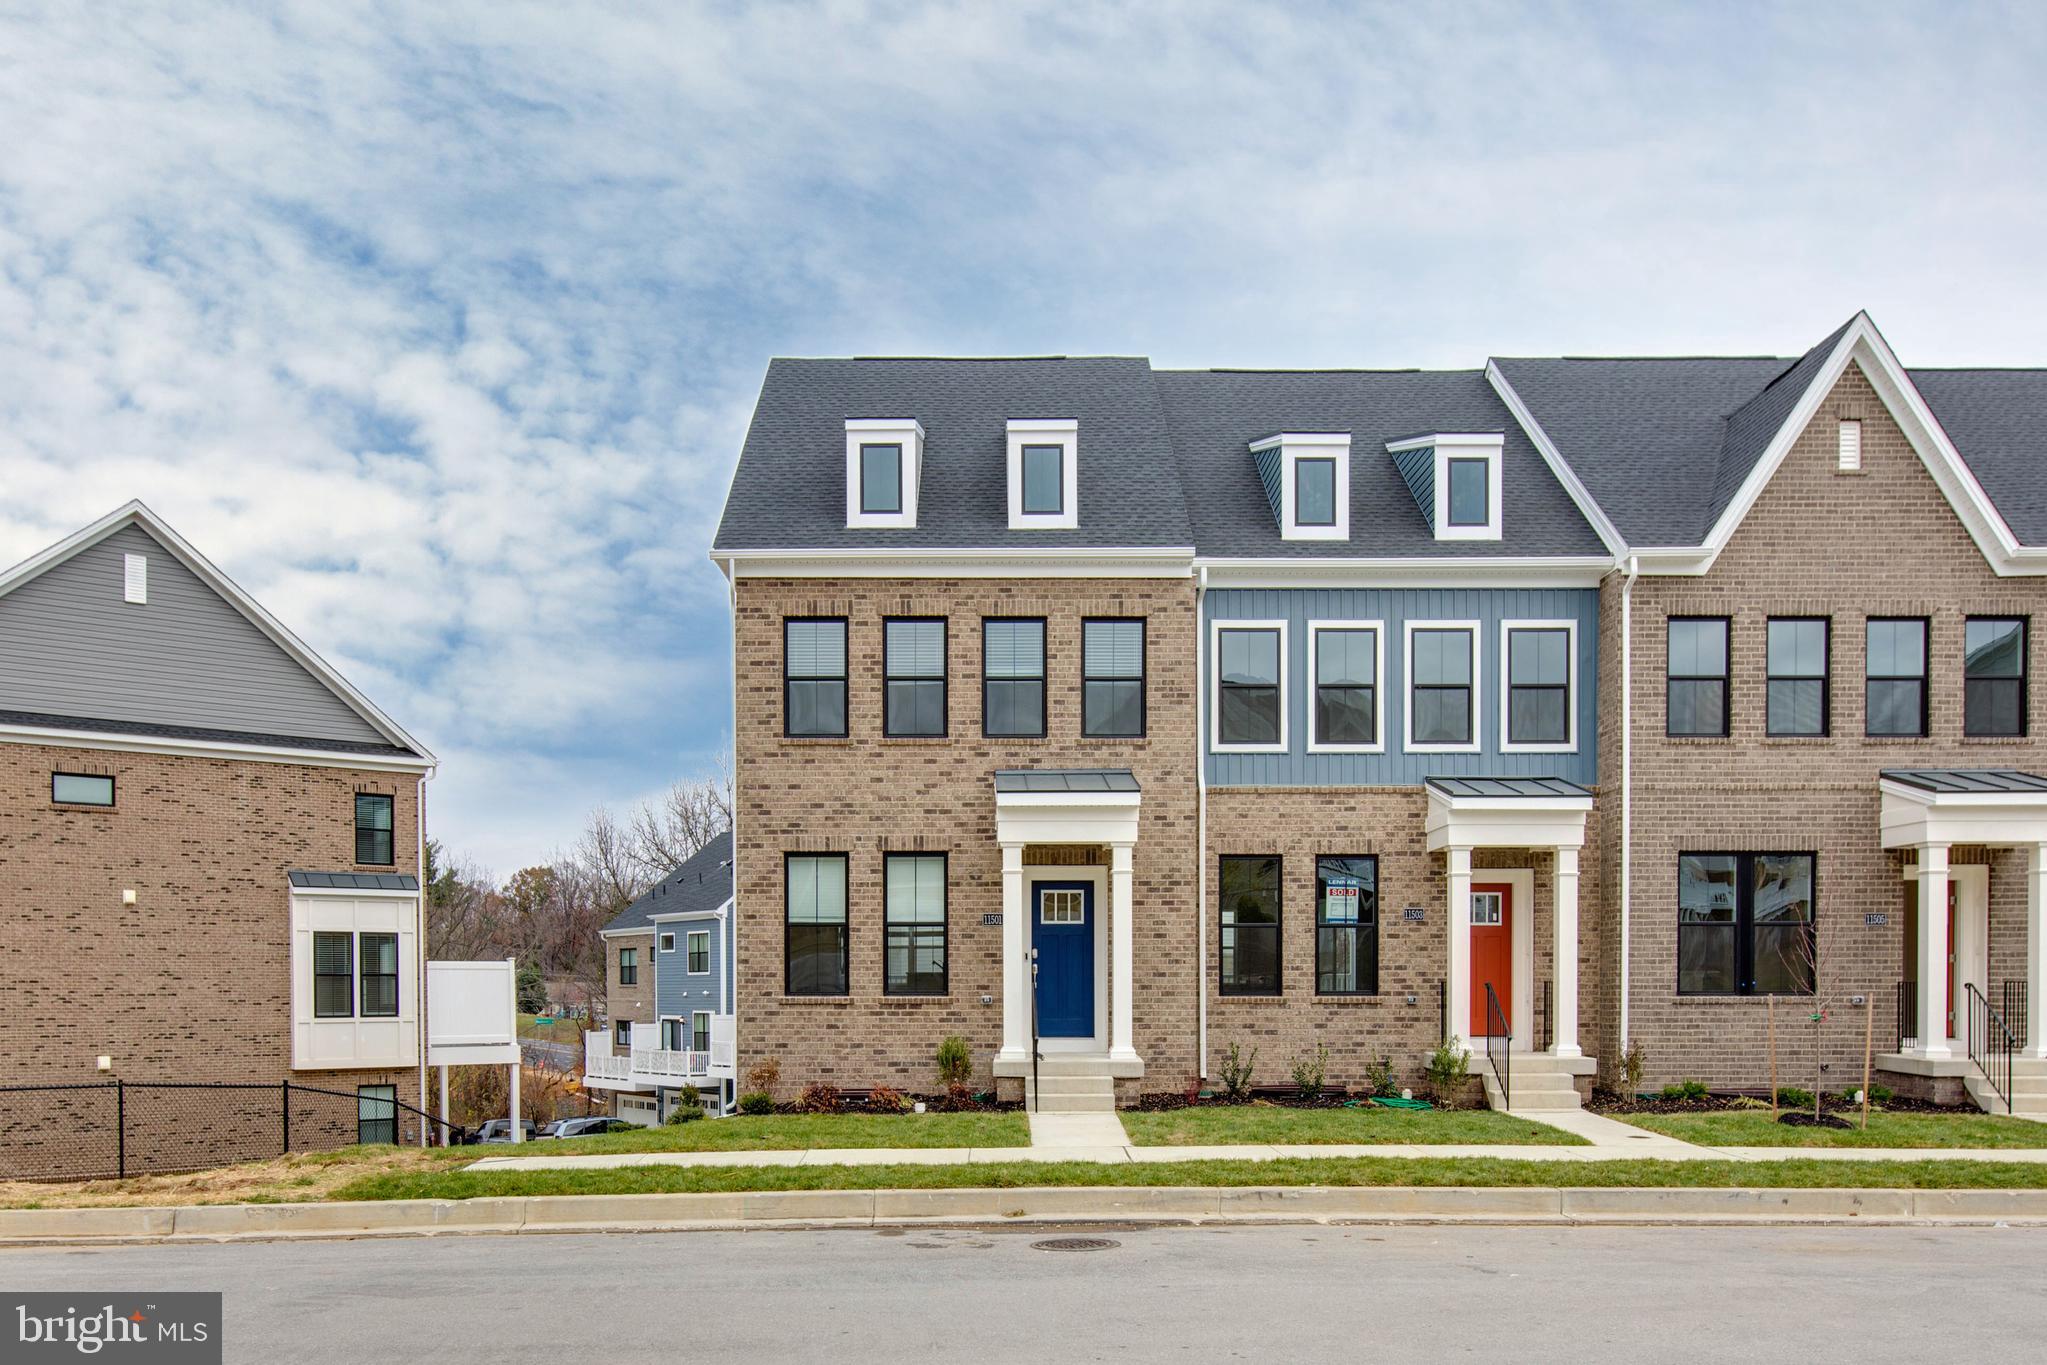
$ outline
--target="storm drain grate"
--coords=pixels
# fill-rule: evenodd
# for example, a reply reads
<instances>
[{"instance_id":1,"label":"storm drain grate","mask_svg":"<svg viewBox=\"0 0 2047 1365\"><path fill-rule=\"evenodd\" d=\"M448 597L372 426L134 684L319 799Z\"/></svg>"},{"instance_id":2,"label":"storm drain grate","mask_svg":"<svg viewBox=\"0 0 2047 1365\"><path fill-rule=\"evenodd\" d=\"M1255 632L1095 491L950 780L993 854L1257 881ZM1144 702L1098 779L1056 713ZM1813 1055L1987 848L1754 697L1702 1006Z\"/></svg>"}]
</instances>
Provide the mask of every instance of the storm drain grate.
<instances>
[{"instance_id":1,"label":"storm drain grate","mask_svg":"<svg viewBox=\"0 0 2047 1365\"><path fill-rule=\"evenodd\" d=\"M1049 1251L1094 1251L1117 1248L1120 1244L1113 1240L1098 1238L1071 1237L1041 1240L1031 1244L1034 1249Z\"/></svg>"}]
</instances>

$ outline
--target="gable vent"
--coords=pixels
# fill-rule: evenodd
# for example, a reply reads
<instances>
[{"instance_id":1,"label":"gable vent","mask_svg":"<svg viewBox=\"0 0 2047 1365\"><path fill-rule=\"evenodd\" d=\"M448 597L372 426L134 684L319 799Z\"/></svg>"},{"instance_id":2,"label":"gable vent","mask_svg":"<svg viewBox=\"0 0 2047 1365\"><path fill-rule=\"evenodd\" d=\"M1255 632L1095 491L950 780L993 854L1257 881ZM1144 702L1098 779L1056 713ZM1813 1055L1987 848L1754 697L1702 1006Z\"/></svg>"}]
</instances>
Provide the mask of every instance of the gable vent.
<instances>
[{"instance_id":1,"label":"gable vent","mask_svg":"<svg viewBox=\"0 0 2047 1365\"><path fill-rule=\"evenodd\" d=\"M1862 425L1859 419L1844 419L1838 423L1838 470L1842 472L1855 472L1860 470L1862 453L1861 445Z\"/></svg>"},{"instance_id":2,"label":"gable vent","mask_svg":"<svg viewBox=\"0 0 2047 1365\"><path fill-rule=\"evenodd\" d=\"M147 555L129 553L124 555L124 601L133 604L147 604Z\"/></svg>"}]
</instances>

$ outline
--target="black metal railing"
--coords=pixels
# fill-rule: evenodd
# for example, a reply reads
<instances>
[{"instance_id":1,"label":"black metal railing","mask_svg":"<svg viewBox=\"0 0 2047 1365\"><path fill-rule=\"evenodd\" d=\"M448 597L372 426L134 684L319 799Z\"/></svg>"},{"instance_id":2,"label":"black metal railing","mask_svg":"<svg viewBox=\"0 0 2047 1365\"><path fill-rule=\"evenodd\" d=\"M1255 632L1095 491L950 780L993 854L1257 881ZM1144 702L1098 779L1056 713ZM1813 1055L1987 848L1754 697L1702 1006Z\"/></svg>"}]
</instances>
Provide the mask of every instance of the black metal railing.
<instances>
[{"instance_id":1,"label":"black metal railing","mask_svg":"<svg viewBox=\"0 0 2047 1365\"><path fill-rule=\"evenodd\" d=\"M1039 1027L1037 982L1038 978L1037 949L1029 949L1032 1053L1032 1067L1030 1109L1035 1112L1042 1112L1040 1070L1039 1063L1042 1057Z\"/></svg>"},{"instance_id":2,"label":"black metal railing","mask_svg":"<svg viewBox=\"0 0 2047 1365\"><path fill-rule=\"evenodd\" d=\"M2012 1062L2019 1045L2004 1016L1973 983L1964 983L1967 1010L1966 1043L1970 1060L1981 1070L1990 1086L2004 1103L2007 1113L2012 1112Z\"/></svg>"},{"instance_id":3,"label":"black metal railing","mask_svg":"<svg viewBox=\"0 0 2047 1365\"><path fill-rule=\"evenodd\" d=\"M2022 1049L2028 1046L2028 1027L2029 1005L2026 978L2007 978L2002 981L2000 1007L2007 1025L2016 1040L2017 1048Z\"/></svg>"},{"instance_id":4,"label":"black metal railing","mask_svg":"<svg viewBox=\"0 0 2047 1365\"><path fill-rule=\"evenodd\" d=\"M1918 991L1916 981L1904 980L1897 983L1895 990L1896 1050L1901 1052L1908 1048L1920 1047Z\"/></svg>"},{"instance_id":5,"label":"black metal railing","mask_svg":"<svg viewBox=\"0 0 2047 1365\"><path fill-rule=\"evenodd\" d=\"M1439 1041L1449 1042L1453 1035L1450 1027L1449 1004L1446 981L1438 981Z\"/></svg>"},{"instance_id":6,"label":"black metal railing","mask_svg":"<svg viewBox=\"0 0 2047 1365\"><path fill-rule=\"evenodd\" d=\"M1511 1109L1511 1029L1492 982L1488 981L1485 985L1487 1020L1486 1055L1501 1090L1503 1109Z\"/></svg>"},{"instance_id":7,"label":"black metal railing","mask_svg":"<svg viewBox=\"0 0 2047 1365\"><path fill-rule=\"evenodd\" d=\"M1534 1044L1534 1050L1548 1052L1554 1045L1553 982L1546 980L1541 983L1538 1001L1537 1029Z\"/></svg>"}]
</instances>

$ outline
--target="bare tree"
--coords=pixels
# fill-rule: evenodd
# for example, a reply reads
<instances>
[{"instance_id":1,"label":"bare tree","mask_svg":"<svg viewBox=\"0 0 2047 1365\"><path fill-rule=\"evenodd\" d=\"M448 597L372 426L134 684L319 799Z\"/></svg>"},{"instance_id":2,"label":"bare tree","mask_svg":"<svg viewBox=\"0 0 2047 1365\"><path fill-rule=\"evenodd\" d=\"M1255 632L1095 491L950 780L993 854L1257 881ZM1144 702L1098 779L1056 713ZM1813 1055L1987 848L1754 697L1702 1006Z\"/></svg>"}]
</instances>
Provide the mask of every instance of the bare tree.
<instances>
[{"instance_id":1,"label":"bare tree","mask_svg":"<svg viewBox=\"0 0 2047 1365\"><path fill-rule=\"evenodd\" d=\"M732 826L732 780L729 760L722 753L710 773L674 783L661 798L636 810L631 818L630 835L633 855L653 880L663 878Z\"/></svg>"},{"instance_id":2,"label":"bare tree","mask_svg":"<svg viewBox=\"0 0 2047 1365\"><path fill-rule=\"evenodd\" d=\"M426 848L426 932L429 957L442 960L466 960L506 956L511 950L505 945L508 927L504 903L491 884L489 875L466 861L449 858L439 841L429 841Z\"/></svg>"}]
</instances>

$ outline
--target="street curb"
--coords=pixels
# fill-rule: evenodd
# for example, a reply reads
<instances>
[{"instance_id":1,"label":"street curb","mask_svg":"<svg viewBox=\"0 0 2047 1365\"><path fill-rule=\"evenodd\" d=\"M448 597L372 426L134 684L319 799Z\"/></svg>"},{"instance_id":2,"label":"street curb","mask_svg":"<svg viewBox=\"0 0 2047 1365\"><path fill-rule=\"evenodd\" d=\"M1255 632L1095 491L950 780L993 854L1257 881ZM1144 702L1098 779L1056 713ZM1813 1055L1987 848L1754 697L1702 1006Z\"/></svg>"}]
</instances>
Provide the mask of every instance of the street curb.
<instances>
[{"instance_id":1,"label":"street curb","mask_svg":"<svg viewBox=\"0 0 2047 1365\"><path fill-rule=\"evenodd\" d=\"M503 1197L449 1200L0 1211L0 1246L122 1245L502 1234L1010 1224L1224 1225L1266 1223L1472 1223L1553 1226L1686 1224L1738 1226L1856 1224L1900 1226L2047 1225L2047 1190L1481 1187L1118 1187L1112 1186Z\"/></svg>"}]
</instances>

